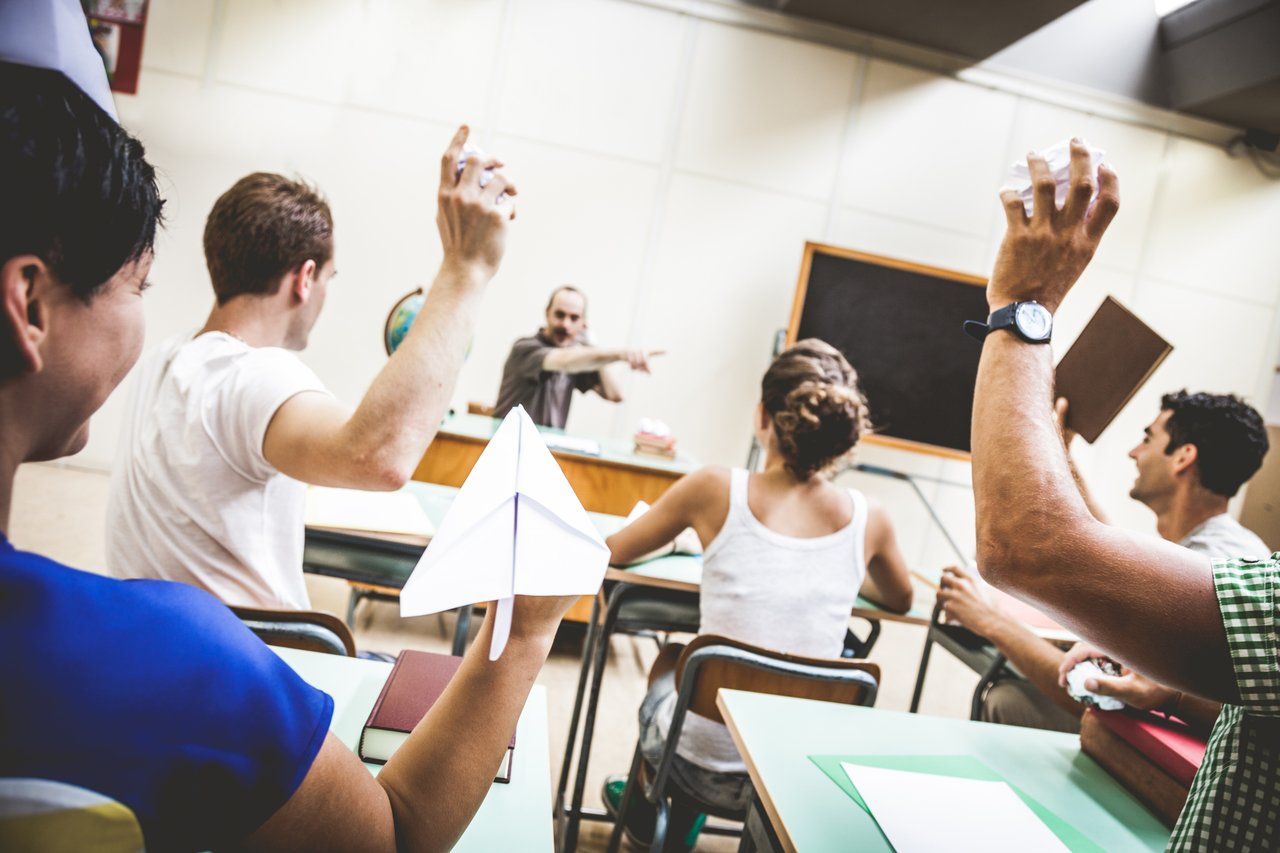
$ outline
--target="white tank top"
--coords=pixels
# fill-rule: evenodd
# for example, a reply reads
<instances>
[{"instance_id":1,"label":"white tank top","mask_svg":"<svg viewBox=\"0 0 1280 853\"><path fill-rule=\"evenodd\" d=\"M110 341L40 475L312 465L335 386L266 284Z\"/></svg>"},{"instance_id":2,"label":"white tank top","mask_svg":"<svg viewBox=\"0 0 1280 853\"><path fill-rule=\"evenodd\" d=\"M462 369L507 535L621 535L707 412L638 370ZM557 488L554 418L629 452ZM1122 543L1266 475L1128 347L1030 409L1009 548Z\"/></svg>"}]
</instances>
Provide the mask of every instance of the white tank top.
<instances>
[{"instance_id":1,"label":"white tank top","mask_svg":"<svg viewBox=\"0 0 1280 853\"><path fill-rule=\"evenodd\" d=\"M865 496L857 490L848 489L853 509L851 521L844 527L830 534L806 539L786 536L768 528L753 515L748 504L749 472L736 468L731 472L730 507L722 529L703 553L700 634L720 635L789 654L826 658L839 658L854 603L866 573L865 535L868 511ZM722 772L747 772L725 726L690 713L686 717L677 754L707 769ZM673 693L658 710L656 718L664 732L668 729L676 700Z\"/></svg>"}]
</instances>

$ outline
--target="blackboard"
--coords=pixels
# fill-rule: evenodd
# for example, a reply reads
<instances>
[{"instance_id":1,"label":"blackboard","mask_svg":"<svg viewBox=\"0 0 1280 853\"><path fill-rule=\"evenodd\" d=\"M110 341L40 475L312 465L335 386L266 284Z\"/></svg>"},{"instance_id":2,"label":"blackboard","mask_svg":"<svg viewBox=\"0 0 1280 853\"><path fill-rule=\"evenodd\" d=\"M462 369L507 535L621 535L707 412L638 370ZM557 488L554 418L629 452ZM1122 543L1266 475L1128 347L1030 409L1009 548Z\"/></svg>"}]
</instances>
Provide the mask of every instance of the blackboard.
<instances>
[{"instance_id":1,"label":"blackboard","mask_svg":"<svg viewBox=\"0 0 1280 853\"><path fill-rule=\"evenodd\" d=\"M962 331L964 320L984 320L988 312L983 278L844 249L807 243L788 331L788 343L816 336L839 349L857 370L877 434L869 440L951 456L966 457L970 449L970 427L974 390L981 345Z\"/></svg>"}]
</instances>

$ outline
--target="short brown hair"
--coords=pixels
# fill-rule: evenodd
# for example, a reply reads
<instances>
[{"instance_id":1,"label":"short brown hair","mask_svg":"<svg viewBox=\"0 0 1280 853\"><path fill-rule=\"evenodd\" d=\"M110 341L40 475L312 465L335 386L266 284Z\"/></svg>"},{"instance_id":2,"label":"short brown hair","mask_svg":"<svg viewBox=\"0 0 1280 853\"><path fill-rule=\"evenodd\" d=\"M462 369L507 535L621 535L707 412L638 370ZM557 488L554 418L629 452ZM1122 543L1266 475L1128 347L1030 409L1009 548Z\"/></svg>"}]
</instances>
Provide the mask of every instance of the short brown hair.
<instances>
[{"instance_id":1,"label":"short brown hair","mask_svg":"<svg viewBox=\"0 0 1280 853\"><path fill-rule=\"evenodd\" d=\"M310 259L320 268L331 259L333 251L333 221L328 203L316 188L300 180L292 180L277 174L257 172L240 179L216 201L206 223L203 240L206 261L218 303L222 304L239 295L271 295L277 291L281 276Z\"/></svg>"},{"instance_id":2,"label":"short brown hair","mask_svg":"<svg viewBox=\"0 0 1280 853\"><path fill-rule=\"evenodd\" d=\"M762 404L772 420L780 451L790 472L802 481L826 471L842 460L871 427L867 404L858 386L856 371L839 351L819 339L809 338L798 342L776 358L762 379Z\"/></svg>"}]
</instances>

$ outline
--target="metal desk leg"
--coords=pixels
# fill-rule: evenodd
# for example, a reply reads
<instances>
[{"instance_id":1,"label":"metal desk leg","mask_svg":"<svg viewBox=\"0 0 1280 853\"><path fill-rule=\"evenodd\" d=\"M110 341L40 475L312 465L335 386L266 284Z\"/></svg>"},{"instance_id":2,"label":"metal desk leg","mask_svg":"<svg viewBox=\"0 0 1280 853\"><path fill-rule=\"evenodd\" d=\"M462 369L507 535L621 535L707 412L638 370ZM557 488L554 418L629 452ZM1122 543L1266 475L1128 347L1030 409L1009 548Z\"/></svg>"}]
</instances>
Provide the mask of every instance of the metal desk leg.
<instances>
[{"instance_id":1,"label":"metal desk leg","mask_svg":"<svg viewBox=\"0 0 1280 853\"><path fill-rule=\"evenodd\" d=\"M933 631L938 622L941 609L941 604L935 606L928 626L926 630L926 636L917 677L909 710L912 713L917 713L920 702L933 641Z\"/></svg>"},{"instance_id":2,"label":"metal desk leg","mask_svg":"<svg viewBox=\"0 0 1280 853\"><path fill-rule=\"evenodd\" d=\"M739 847L737 853L772 853L783 850L782 845L768 819L757 793L748 809Z\"/></svg>"},{"instance_id":3,"label":"metal desk leg","mask_svg":"<svg viewBox=\"0 0 1280 853\"><path fill-rule=\"evenodd\" d=\"M469 636L469 629L472 613L472 605L467 605L457 609L457 615L454 636L451 653L456 656L464 656Z\"/></svg>"},{"instance_id":4,"label":"metal desk leg","mask_svg":"<svg viewBox=\"0 0 1280 853\"><path fill-rule=\"evenodd\" d=\"M576 766L575 782L560 850L571 853L576 850L577 835L582 815L582 802L584 797L588 764L594 729L603 672L609 651L609 641L618 614L621 584L614 589L602 623L597 630L582 738Z\"/></svg>"},{"instance_id":5,"label":"metal desk leg","mask_svg":"<svg viewBox=\"0 0 1280 853\"><path fill-rule=\"evenodd\" d=\"M970 720L979 721L985 692L999 680L1002 673L1005 669L1006 659L1003 654L997 654L991 665L983 675L975 688L971 702L971 713Z\"/></svg>"},{"instance_id":6,"label":"metal desk leg","mask_svg":"<svg viewBox=\"0 0 1280 853\"><path fill-rule=\"evenodd\" d=\"M349 587L349 594L346 621L347 626L354 632L355 630L355 618L358 604L364 599L365 593L354 587Z\"/></svg>"},{"instance_id":7,"label":"metal desk leg","mask_svg":"<svg viewBox=\"0 0 1280 853\"><path fill-rule=\"evenodd\" d=\"M565 798L584 698L589 680L590 667L597 635L597 623L600 616L600 607L603 596L602 591L594 597L590 619L583 645L582 658L576 692L554 805L555 817L558 828L563 828L562 821L566 813L565 806Z\"/></svg>"}]
</instances>

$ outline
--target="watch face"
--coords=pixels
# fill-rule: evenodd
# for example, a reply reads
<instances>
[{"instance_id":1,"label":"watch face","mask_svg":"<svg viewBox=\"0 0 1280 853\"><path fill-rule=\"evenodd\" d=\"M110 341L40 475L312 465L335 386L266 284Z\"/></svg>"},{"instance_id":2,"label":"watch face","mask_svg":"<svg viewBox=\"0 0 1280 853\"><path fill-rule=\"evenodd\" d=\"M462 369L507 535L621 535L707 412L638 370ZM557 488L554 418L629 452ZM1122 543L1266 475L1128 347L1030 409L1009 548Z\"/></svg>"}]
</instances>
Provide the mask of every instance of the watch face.
<instances>
[{"instance_id":1,"label":"watch face","mask_svg":"<svg viewBox=\"0 0 1280 853\"><path fill-rule=\"evenodd\" d=\"M1047 340L1051 334L1052 324L1052 314L1043 306L1034 302L1026 302L1016 308L1015 321L1020 332L1029 339L1038 341Z\"/></svg>"}]
</instances>

